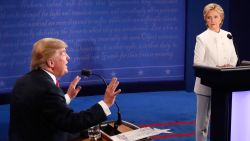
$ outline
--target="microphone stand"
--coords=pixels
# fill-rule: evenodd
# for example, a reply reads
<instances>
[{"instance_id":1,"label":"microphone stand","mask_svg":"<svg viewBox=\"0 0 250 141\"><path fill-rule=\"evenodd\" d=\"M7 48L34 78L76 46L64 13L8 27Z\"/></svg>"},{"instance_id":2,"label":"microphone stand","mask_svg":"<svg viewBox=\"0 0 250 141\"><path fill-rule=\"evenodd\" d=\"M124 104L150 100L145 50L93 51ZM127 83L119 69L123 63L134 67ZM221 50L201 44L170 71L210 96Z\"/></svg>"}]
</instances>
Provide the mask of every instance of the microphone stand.
<instances>
[{"instance_id":1,"label":"microphone stand","mask_svg":"<svg viewBox=\"0 0 250 141\"><path fill-rule=\"evenodd\" d=\"M117 108L117 113L118 117L116 122L115 120L114 126L114 130L115 128L117 130L119 125L123 124L122 123L122 120L119 106L118 105L116 102L117 101L114 102ZM82 70L81 74L88 77L91 75L94 75L100 78L106 86L107 88L108 85L104 78L100 75L93 73L89 70Z\"/></svg>"},{"instance_id":2,"label":"microphone stand","mask_svg":"<svg viewBox=\"0 0 250 141\"><path fill-rule=\"evenodd\" d=\"M119 125L123 124L122 123L120 109L117 103L115 102L117 101L114 102L117 108L117 112L118 118L116 122L114 124L114 128L117 129ZM107 88L108 85L104 78L100 75L93 73L91 74L94 75L100 78L106 86Z\"/></svg>"},{"instance_id":3,"label":"microphone stand","mask_svg":"<svg viewBox=\"0 0 250 141\"><path fill-rule=\"evenodd\" d=\"M241 64L241 60L239 55L238 48L236 44L233 39L233 36L231 34L227 34L228 39L231 39L233 43L237 57L238 58L236 66L240 66Z\"/></svg>"}]
</instances>

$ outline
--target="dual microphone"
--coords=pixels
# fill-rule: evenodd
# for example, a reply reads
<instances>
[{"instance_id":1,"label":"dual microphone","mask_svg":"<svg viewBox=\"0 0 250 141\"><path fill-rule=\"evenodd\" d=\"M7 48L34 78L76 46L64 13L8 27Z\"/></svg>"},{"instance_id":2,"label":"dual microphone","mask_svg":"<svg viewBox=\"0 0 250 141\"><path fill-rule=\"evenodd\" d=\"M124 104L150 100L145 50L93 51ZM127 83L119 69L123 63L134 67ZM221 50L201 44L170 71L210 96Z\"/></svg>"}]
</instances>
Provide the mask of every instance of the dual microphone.
<instances>
[{"instance_id":1,"label":"dual microphone","mask_svg":"<svg viewBox=\"0 0 250 141\"><path fill-rule=\"evenodd\" d=\"M108 85L104 78L100 75L98 74L92 73L92 71L90 70L84 69L81 71L81 75L83 76L90 77L92 75L94 75L101 79L106 86L107 88ZM118 105L115 100L115 104L117 108L117 113L118 117L116 122L114 124L114 128L117 129L119 125L123 124L122 123L122 120L119 106Z\"/></svg>"},{"instance_id":2,"label":"dual microphone","mask_svg":"<svg viewBox=\"0 0 250 141\"><path fill-rule=\"evenodd\" d=\"M233 39L232 35L228 33L227 36L229 39Z\"/></svg>"},{"instance_id":3,"label":"dual microphone","mask_svg":"<svg viewBox=\"0 0 250 141\"><path fill-rule=\"evenodd\" d=\"M241 63L239 56L238 49L236 45L233 40L233 36L232 35L228 33L227 36L227 38L233 41L233 43L235 50L238 60L236 65L238 65L236 66L240 65L240 61Z\"/></svg>"}]
</instances>

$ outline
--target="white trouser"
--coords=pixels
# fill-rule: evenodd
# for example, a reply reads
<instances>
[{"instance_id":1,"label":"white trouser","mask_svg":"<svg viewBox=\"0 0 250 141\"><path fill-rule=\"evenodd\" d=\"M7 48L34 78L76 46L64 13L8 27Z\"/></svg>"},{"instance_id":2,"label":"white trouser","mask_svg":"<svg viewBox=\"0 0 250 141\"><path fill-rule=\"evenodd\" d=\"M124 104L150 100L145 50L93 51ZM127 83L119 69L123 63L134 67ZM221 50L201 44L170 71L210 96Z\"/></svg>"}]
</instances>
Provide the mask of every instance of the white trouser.
<instances>
[{"instance_id":1,"label":"white trouser","mask_svg":"<svg viewBox=\"0 0 250 141\"><path fill-rule=\"evenodd\" d=\"M211 112L211 98L210 96L206 96L198 94L196 94L197 100L197 104L196 123L196 141L207 141L208 131L209 124Z\"/></svg>"}]
</instances>

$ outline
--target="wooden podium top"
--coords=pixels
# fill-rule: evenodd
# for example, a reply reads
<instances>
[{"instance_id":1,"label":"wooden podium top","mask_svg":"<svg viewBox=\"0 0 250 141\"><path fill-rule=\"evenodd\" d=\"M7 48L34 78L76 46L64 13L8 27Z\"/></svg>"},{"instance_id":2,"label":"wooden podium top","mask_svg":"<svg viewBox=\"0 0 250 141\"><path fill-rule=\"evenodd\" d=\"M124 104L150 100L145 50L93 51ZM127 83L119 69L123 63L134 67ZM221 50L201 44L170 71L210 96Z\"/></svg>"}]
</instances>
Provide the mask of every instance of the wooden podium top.
<instances>
[{"instance_id":1,"label":"wooden podium top","mask_svg":"<svg viewBox=\"0 0 250 141\"><path fill-rule=\"evenodd\" d=\"M118 129L117 130L122 133L137 129L139 128L139 127L131 123L124 121L122 121L122 124L118 126ZM101 129L102 137L102 141L111 141L111 139L109 135L103 131ZM73 141L90 141L88 137L89 136L84 136L80 138ZM108 121L104 122L100 125L112 125L110 126L114 127L114 122L116 121ZM150 138L146 138L144 139L139 140L141 141L152 141L152 139Z\"/></svg>"}]
</instances>

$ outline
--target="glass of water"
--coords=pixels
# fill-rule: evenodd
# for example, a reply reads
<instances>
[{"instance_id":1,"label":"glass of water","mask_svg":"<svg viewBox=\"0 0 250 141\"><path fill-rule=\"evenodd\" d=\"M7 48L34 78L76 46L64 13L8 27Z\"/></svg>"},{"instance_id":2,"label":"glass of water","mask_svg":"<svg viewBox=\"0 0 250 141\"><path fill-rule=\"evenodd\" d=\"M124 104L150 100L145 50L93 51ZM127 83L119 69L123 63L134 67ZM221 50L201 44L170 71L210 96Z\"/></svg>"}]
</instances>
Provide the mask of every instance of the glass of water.
<instances>
[{"instance_id":1,"label":"glass of water","mask_svg":"<svg viewBox=\"0 0 250 141\"><path fill-rule=\"evenodd\" d=\"M99 124L94 126L93 126L88 129L88 135L90 140L92 141L96 141L101 140L101 135L100 128Z\"/></svg>"}]
</instances>

